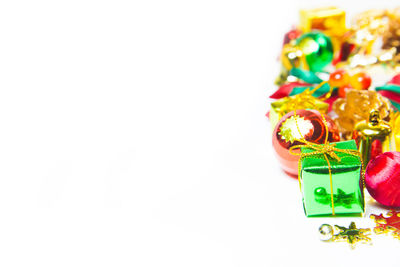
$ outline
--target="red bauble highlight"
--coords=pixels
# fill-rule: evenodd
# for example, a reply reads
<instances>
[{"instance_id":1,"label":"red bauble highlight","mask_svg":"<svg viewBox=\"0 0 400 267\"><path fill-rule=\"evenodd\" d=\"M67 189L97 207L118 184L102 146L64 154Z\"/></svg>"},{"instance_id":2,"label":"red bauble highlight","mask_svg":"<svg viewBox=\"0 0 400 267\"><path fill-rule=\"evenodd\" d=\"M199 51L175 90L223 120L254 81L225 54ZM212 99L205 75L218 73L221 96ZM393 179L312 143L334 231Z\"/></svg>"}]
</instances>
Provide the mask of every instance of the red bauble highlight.
<instances>
[{"instance_id":1,"label":"red bauble highlight","mask_svg":"<svg viewBox=\"0 0 400 267\"><path fill-rule=\"evenodd\" d=\"M328 141L331 142L336 142L340 140L338 129L332 120L326 115L324 115L328 126L328 132L326 130L321 114L315 110L297 110L295 114L304 120L308 126L302 129L303 137L308 141L319 144L323 144L328 133ZM282 126L286 120L291 118L295 113L292 111L281 118L274 130L272 138L272 144L282 168L288 173L294 176L298 176L298 161L300 157L292 154L289 151L290 147L301 144L303 144L296 141L292 142L285 140L281 132ZM297 127L292 125L292 130L298 132ZM299 127L301 128L303 124L300 123ZM300 151L296 150L294 151L298 152Z\"/></svg>"},{"instance_id":2,"label":"red bauble highlight","mask_svg":"<svg viewBox=\"0 0 400 267\"><path fill-rule=\"evenodd\" d=\"M366 187L371 196L379 203L385 206L392 207L400 207L400 152L385 152L374 159L370 161L366 169L365 176L365 181Z\"/></svg>"}]
</instances>

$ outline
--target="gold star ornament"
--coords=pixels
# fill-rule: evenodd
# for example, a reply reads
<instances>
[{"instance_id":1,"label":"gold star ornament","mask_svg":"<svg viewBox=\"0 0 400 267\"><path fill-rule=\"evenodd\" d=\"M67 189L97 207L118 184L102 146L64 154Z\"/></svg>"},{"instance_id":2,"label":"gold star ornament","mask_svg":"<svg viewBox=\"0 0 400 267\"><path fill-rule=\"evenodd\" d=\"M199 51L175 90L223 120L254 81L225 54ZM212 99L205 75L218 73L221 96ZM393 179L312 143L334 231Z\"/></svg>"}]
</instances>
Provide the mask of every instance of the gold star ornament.
<instances>
[{"instance_id":1,"label":"gold star ornament","mask_svg":"<svg viewBox=\"0 0 400 267\"><path fill-rule=\"evenodd\" d=\"M364 243L370 243L371 241L369 236L370 232L369 228L363 229L365 228L357 228L355 223L351 222L348 228L346 227L335 225L336 234L333 234L333 228L326 224L322 225L319 230L321 235L321 240L326 241L345 241L350 244L350 248L354 248L357 242Z\"/></svg>"}]
</instances>

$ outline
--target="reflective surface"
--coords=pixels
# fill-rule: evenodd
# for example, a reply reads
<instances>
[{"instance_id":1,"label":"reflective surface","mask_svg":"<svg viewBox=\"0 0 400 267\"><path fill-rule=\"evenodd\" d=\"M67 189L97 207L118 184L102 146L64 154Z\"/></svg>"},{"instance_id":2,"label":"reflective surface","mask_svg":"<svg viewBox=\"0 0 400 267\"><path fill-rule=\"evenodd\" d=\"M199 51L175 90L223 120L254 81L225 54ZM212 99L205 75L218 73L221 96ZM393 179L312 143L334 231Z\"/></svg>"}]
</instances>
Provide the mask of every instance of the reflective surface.
<instances>
[{"instance_id":1,"label":"reflective surface","mask_svg":"<svg viewBox=\"0 0 400 267\"><path fill-rule=\"evenodd\" d=\"M297 41L297 46L300 48L304 55L309 68L311 71L316 72L322 71L324 67L328 65L332 61L333 57L333 48L332 43L330 38L324 34L320 32L311 32L302 35Z\"/></svg>"},{"instance_id":2,"label":"reflective surface","mask_svg":"<svg viewBox=\"0 0 400 267\"><path fill-rule=\"evenodd\" d=\"M370 160L383 152L391 151L391 144L390 135L392 130L390 125L386 122L380 119L379 111L372 111L368 121L362 121L356 124L355 129L353 136L357 143L365 166L367 165ZM374 151L371 149L374 148Z\"/></svg>"},{"instance_id":3,"label":"reflective surface","mask_svg":"<svg viewBox=\"0 0 400 267\"><path fill-rule=\"evenodd\" d=\"M351 208L351 204L355 201L355 194L353 193L347 194L342 190L339 188L336 195L334 192L333 196L335 208L339 206L342 206L346 208ZM330 190L330 188L319 187L315 189L314 193L315 197L315 201L321 204L328 205L332 206Z\"/></svg>"},{"instance_id":4,"label":"reflective surface","mask_svg":"<svg viewBox=\"0 0 400 267\"><path fill-rule=\"evenodd\" d=\"M369 163L366 169L365 177L365 181L366 187L371 196L378 202L383 205L391 207L400 207L400 152L385 152L374 159Z\"/></svg>"},{"instance_id":5,"label":"reflective surface","mask_svg":"<svg viewBox=\"0 0 400 267\"><path fill-rule=\"evenodd\" d=\"M386 121L389 121L392 110L389 100L374 91L366 90L355 90L350 90L346 93L346 97L337 99L333 104L332 109L338 116L335 120L343 139L351 139L356 124L361 121L368 120L371 110L376 110L379 112L380 118Z\"/></svg>"},{"instance_id":6,"label":"reflective surface","mask_svg":"<svg viewBox=\"0 0 400 267\"><path fill-rule=\"evenodd\" d=\"M331 166L334 206L335 214L338 215L350 214L355 215L362 215L364 208L364 200L360 184L361 163L360 158L347 154L336 152L341 160L340 162L330 159ZM303 203L306 216L327 216L332 215L332 210L329 169L325 158L320 155L316 155L303 158L301 162L301 175L300 180L303 197ZM338 142L336 147L342 149L351 149L358 150L354 140ZM302 153L312 152L312 150L307 148L303 148Z\"/></svg>"},{"instance_id":7,"label":"reflective surface","mask_svg":"<svg viewBox=\"0 0 400 267\"><path fill-rule=\"evenodd\" d=\"M329 104L316 98L311 95L305 96L303 97L301 93L300 94L288 97L283 98L275 101L271 103L271 106L269 118L271 123L271 127L274 128L280 119L286 114L297 109L316 109L320 112L326 114L329 108Z\"/></svg>"},{"instance_id":8,"label":"reflective surface","mask_svg":"<svg viewBox=\"0 0 400 267\"><path fill-rule=\"evenodd\" d=\"M319 144L324 143L326 134L328 134L328 141L333 142L340 140L337 128L333 121L326 115L324 115L328 125L328 133L323 123L321 114L315 110L296 110L297 121L301 134L299 134L294 117L294 112L291 112L282 117L282 118L276 126L273 133L272 140L273 147L276 153L276 155L281 164L281 167L287 172L292 175L298 176L298 164L299 156L293 155L289 153L290 147L301 144L293 139L305 138L308 141Z\"/></svg>"}]
</instances>

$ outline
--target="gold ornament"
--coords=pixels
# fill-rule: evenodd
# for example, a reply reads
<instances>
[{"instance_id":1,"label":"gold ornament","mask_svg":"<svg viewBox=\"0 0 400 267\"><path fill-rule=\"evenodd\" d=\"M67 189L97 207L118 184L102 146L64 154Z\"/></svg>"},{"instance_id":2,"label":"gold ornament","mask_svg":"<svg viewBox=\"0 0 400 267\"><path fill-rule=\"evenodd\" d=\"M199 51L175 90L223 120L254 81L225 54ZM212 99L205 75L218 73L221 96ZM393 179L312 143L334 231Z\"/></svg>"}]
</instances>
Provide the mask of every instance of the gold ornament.
<instances>
[{"instance_id":1,"label":"gold ornament","mask_svg":"<svg viewBox=\"0 0 400 267\"><path fill-rule=\"evenodd\" d=\"M335 224L335 228L340 232L332 237L332 241L345 241L350 244L351 248L354 248L356 243L359 242L365 243L369 243L371 240L368 236L370 233L370 229L366 228L357 228L355 223L351 222L348 228L336 225Z\"/></svg>"},{"instance_id":2,"label":"gold ornament","mask_svg":"<svg viewBox=\"0 0 400 267\"><path fill-rule=\"evenodd\" d=\"M303 53L300 49L300 48L291 43L284 45L281 55L282 64L285 69L289 71L293 68L303 68L301 69L307 68L307 64L305 63L305 59Z\"/></svg>"},{"instance_id":3,"label":"gold ornament","mask_svg":"<svg viewBox=\"0 0 400 267\"><path fill-rule=\"evenodd\" d=\"M394 140L395 145L395 149L392 150L398 151L396 150L400 149L400 112L395 112L391 121L392 132L392 136Z\"/></svg>"},{"instance_id":4,"label":"gold ornament","mask_svg":"<svg viewBox=\"0 0 400 267\"><path fill-rule=\"evenodd\" d=\"M292 68L298 68L306 70L308 70L308 65L306 62L305 56L304 55L300 48L295 45L294 42L290 42L292 43L285 44L282 49L281 56L280 56L282 64L281 69L281 73L280 73L275 81L275 84L280 85L284 84L288 79L289 73Z\"/></svg>"},{"instance_id":5,"label":"gold ornament","mask_svg":"<svg viewBox=\"0 0 400 267\"><path fill-rule=\"evenodd\" d=\"M337 66L342 68L346 66L352 68L361 67L371 67L380 64L384 64L393 68L397 67L400 61L400 57L397 54L396 49L390 41L395 39L391 33L394 33L396 25L396 21L399 21L399 12L395 12L388 10L369 10L359 14L354 19L349 31L344 35L342 41L356 45L346 62L341 62ZM376 48L377 40L383 40L383 46L381 50L375 52Z\"/></svg>"},{"instance_id":6,"label":"gold ornament","mask_svg":"<svg viewBox=\"0 0 400 267\"><path fill-rule=\"evenodd\" d=\"M361 121L368 120L371 110L375 110L379 112L380 118L388 122L393 111L389 100L379 94L375 91L367 90L349 90L346 95L346 98L338 98L333 104L332 109L338 116L335 120L343 139L352 139L352 134L356 124Z\"/></svg>"},{"instance_id":7,"label":"gold ornament","mask_svg":"<svg viewBox=\"0 0 400 267\"><path fill-rule=\"evenodd\" d=\"M346 32L345 17L345 11L336 7L322 7L324 8L308 9L300 10L300 29L304 32L308 32L314 29L322 31L328 35L333 36L340 36Z\"/></svg>"},{"instance_id":8,"label":"gold ornament","mask_svg":"<svg viewBox=\"0 0 400 267\"><path fill-rule=\"evenodd\" d=\"M340 46L341 40L343 36L347 30L346 25L345 11L336 7L324 7L322 8L300 10L300 23L299 28L305 33L313 30L317 30L321 31L330 37L333 43L334 51L338 51Z\"/></svg>"},{"instance_id":9,"label":"gold ornament","mask_svg":"<svg viewBox=\"0 0 400 267\"><path fill-rule=\"evenodd\" d=\"M369 236L370 232L370 228L357 228L355 223L351 222L348 228L336 225L332 229L332 226L328 224L324 224L319 227L320 239L323 241L345 241L350 244L352 250L357 242L366 243L372 242Z\"/></svg>"},{"instance_id":10,"label":"gold ornament","mask_svg":"<svg viewBox=\"0 0 400 267\"><path fill-rule=\"evenodd\" d=\"M351 42L358 46L357 50L357 54L371 54L373 45L380 35L387 31L388 25L387 10L380 10L374 9L363 12L359 14L355 17L354 22L351 28L350 38Z\"/></svg>"},{"instance_id":11,"label":"gold ornament","mask_svg":"<svg viewBox=\"0 0 400 267\"><path fill-rule=\"evenodd\" d=\"M400 8L396 8L396 9L389 11L388 12L388 16L389 20L387 30L383 32L382 39L383 42L382 47L384 49L388 49L395 48L396 54L400 54Z\"/></svg>"},{"instance_id":12,"label":"gold ornament","mask_svg":"<svg viewBox=\"0 0 400 267\"><path fill-rule=\"evenodd\" d=\"M354 138L358 144L359 150L362 156L363 162L367 165L371 158L371 147L375 144L379 144L379 151L384 152L391 151L391 141L390 136L392 129L390 125L386 122L380 119L380 115L378 111L372 110L369 116L369 121L365 120L360 122L355 125L355 130L353 134Z\"/></svg>"},{"instance_id":13,"label":"gold ornament","mask_svg":"<svg viewBox=\"0 0 400 267\"><path fill-rule=\"evenodd\" d=\"M321 113L326 114L330 105L322 100L324 100L330 97L332 90L328 92L325 96L321 98L316 98L312 94L328 82L323 82L311 90L309 88L300 93L296 95L282 98L276 101L271 103L271 106L269 118L271 123L272 128L274 128L280 119L286 114L292 111L302 109L313 109L317 110Z\"/></svg>"}]
</instances>

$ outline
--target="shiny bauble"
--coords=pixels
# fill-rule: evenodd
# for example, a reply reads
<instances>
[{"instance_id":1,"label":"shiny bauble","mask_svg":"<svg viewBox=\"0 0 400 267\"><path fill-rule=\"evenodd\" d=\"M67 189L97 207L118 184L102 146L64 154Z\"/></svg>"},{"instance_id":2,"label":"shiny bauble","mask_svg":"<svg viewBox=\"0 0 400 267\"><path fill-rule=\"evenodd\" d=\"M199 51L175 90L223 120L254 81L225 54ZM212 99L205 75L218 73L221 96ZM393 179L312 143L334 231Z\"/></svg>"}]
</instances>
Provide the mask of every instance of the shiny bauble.
<instances>
[{"instance_id":1,"label":"shiny bauble","mask_svg":"<svg viewBox=\"0 0 400 267\"><path fill-rule=\"evenodd\" d=\"M322 224L319 228L319 230L320 240L325 241L329 241L333 236L334 231L332 226L328 224Z\"/></svg>"},{"instance_id":2,"label":"shiny bauble","mask_svg":"<svg viewBox=\"0 0 400 267\"><path fill-rule=\"evenodd\" d=\"M345 86L349 84L350 78L349 74L344 70L342 68L331 73L329 77L329 81L328 82L331 87L340 87Z\"/></svg>"},{"instance_id":3,"label":"shiny bauble","mask_svg":"<svg viewBox=\"0 0 400 267\"><path fill-rule=\"evenodd\" d=\"M305 60L302 52L299 47L294 46L291 44L286 44L285 46L284 44L281 54L281 59L282 65L285 69L285 70L289 71L293 68L304 68L305 62Z\"/></svg>"},{"instance_id":4,"label":"shiny bauble","mask_svg":"<svg viewBox=\"0 0 400 267\"><path fill-rule=\"evenodd\" d=\"M363 72L359 72L350 77L350 84L352 88L360 90L365 90L369 88L372 82L371 77L367 74Z\"/></svg>"},{"instance_id":5,"label":"shiny bauble","mask_svg":"<svg viewBox=\"0 0 400 267\"><path fill-rule=\"evenodd\" d=\"M326 35L320 32L311 32L304 34L296 40L296 44L302 51L304 55L309 68L311 71L316 72L322 71L325 67L331 63L333 58L333 47L331 39Z\"/></svg>"},{"instance_id":6,"label":"shiny bauble","mask_svg":"<svg viewBox=\"0 0 400 267\"><path fill-rule=\"evenodd\" d=\"M400 152L385 152L374 159L370 161L366 169L365 176L365 184L368 191L371 196L379 203L385 206L390 207L400 207Z\"/></svg>"},{"instance_id":7,"label":"shiny bauble","mask_svg":"<svg viewBox=\"0 0 400 267\"><path fill-rule=\"evenodd\" d=\"M302 34L300 30L298 29L293 29L291 30L284 35L283 45L290 43L291 41L296 39Z\"/></svg>"},{"instance_id":8,"label":"shiny bauble","mask_svg":"<svg viewBox=\"0 0 400 267\"><path fill-rule=\"evenodd\" d=\"M327 115L323 115L328 125L328 133L326 130L322 116L317 110L297 110L295 116L293 111L288 113L281 118L274 129L272 140L273 147L284 171L294 176L298 176L298 163L299 157L290 153L289 150L292 146L303 144L297 140L306 140L313 143L322 144L325 142L326 135L328 135L328 142L336 142L340 140L338 129L332 120ZM298 149L293 152L299 152Z\"/></svg>"}]
</instances>

